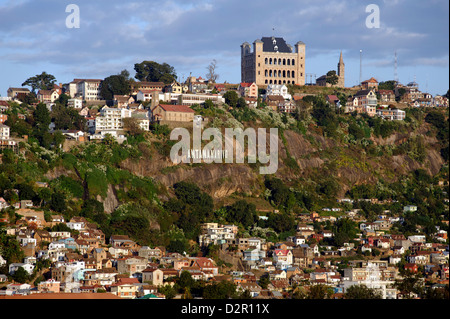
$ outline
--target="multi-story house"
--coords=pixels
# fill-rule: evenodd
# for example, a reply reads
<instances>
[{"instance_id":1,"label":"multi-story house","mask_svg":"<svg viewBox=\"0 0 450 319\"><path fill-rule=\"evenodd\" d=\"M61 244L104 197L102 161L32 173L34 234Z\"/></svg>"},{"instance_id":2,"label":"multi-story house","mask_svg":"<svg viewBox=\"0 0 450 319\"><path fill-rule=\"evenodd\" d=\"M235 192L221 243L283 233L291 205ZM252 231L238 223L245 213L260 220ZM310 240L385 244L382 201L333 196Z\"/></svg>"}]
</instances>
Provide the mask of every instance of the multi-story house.
<instances>
[{"instance_id":1,"label":"multi-story house","mask_svg":"<svg viewBox=\"0 0 450 319\"><path fill-rule=\"evenodd\" d=\"M239 84L238 91L242 97L258 98L258 87L256 83L255 82L249 83L242 82Z\"/></svg>"},{"instance_id":2,"label":"multi-story house","mask_svg":"<svg viewBox=\"0 0 450 319\"><path fill-rule=\"evenodd\" d=\"M83 100L88 101L93 101L102 100L101 91L101 86L102 80L100 79L84 79L77 83L77 93L81 96Z\"/></svg>"},{"instance_id":3,"label":"multi-story house","mask_svg":"<svg viewBox=\"0 0 450 319\"><path fill-rule=\"evenodd\" d=\"M9 87L7 91L7 96L13 99L17 97L19 93L20 94L29 94L30 92L30 90L26 88L17 88Z\"/></svg>"},{"instance_id":4,"label":"multi-story house","mask_svg":"<svg viewBox=\"0 0 450 319\"><path fill-rule=\"evenodd\" d=\"M105 106L100 111L100 115L96 117L96 124L95 129L96 131L109 130L118 130L123 129L123 118L131 117L131 111L127 109L112 108Z\"/></svg>"},{"instance_id":5,"label":"multi-story house","mask_svg":"<svg viewBox=\"0 0 450 319\"><path fill-rule=\"evenodd\" d=\"M1 124L0 122L0 140L9 140L10 138L10 127L4 124Z\"/></svg>"},{"instance_id":6,"label":"multi-story house","mask_svg":"<svg viewBox=\"0 0 450 319\"><path fill-rule=\"evenodd\" d=\"M290 266L292 266L293 260L293 255L291 250L281 249L275 249L273 252L273 259L275 264L280 268L286 268Z\"/></svg>"},{"instance_id":7,"label":"multi-story house","mask_svg":"<svg viewBox=\"0 0 450 319\"><path fill-rule=\"evenodd\" d=\"M378 81L374 78L372 77L368 80L366 80L361 83L362 90L378 90Z\"/></svg>"},{"instance_id":8,"label":"multi-story house","mask_svg":"<svg viewBox=\"0 0 450 319\"><path fill-rule=\"evenodd\" d=\"M404 120L406 116L406 112L402 110L398 109L378 109L376 112L378 116L384 119L393 120Z\"/></svg>"},{"instance_id":9,"label":"multi-story house","mask_svg":"<svg viewBox=\"0 0 450 319\"><path fill-rule=\"evenodd\" d=\"M111 285L111 293L125 299L135 299L136 297L139 286L139 282L137 278L120 278L117 283Z\"/></svg>"},{"instance_id":10,"label":"multi-story house","mask_svg":"<svg viewBox=\"0 0 450 319\"><path fill-rule=\"evenodd\" d=\"M234 225L220 225L216 223L208 223L204 225L203 230L204 233L199 236L199 242L200 246L207 246L211 243L217 245L223 244L234 240L237 232Z\"/></svg>"},{"instance_id":11,"label":"multi-story house","mask_svg":"<svg viewBox=\"0 0 450 319\"><path fill-rule=\"evenodd\" d=\"M284 100L289 100L292 98L291 94L288 93L288 88L283 84L270 84L267 86L266 93L266 97L269 96L282 96Z\"/></svg>"},{"instance_id":12,"label":"multi-story house","mask_svg":"<svg viewBox=\"0 0 450 319\"><path fill-rule=\"evenodd\" d=\"M39 90L37 94L37 99L41 102L49 102L53 103L54 102L58 99L60 95L58 92L58 90Z\"/></svg>"},{"instance_id":13,"label":"multi-story house","mask_svg":"<svg viewBox=\"0 0 450 319\"><path fill-rule=\"evenodd\" d=\"M120 274L128 273L131 277L134 273L142 272L145 269L147 268L147 263L148 263L147 259L142 257L136 256L131 256L127 257L124 257L117 260L117 269Z\"/></svg>"},{"instance_id":14,"label":"multi-story house","mask_svg":"<svg viewBox=\"0 0 450 319\"><path fill-rule=\"evenodd\" d=\"M356 93L354 97L358 98L358 103L357 112L360 113L365 113L369 115L370 116L376 116L377 98L375 92L373 89L368 89L366 90L362 90Z\"/></svg>"},{"instance_id":15,"label":"multi-story house","mask_svg":"<svg viewBox=\"0 0 450 319\"><path fill-rule=\"evenodd\" d=\"M382 103L388 103L395 102L395 94L393 90L378 90L379 101Z\"/></svg>"},{"instance_id":16,"label":"multi-story house","mask_svg":"<svg viewBox=\"0 0 450 319\"><path fill-rule=\"evenodd\" d=\"M189 89L190 88L186 85L183 85L178 82L175 81L169 85L167 85L164 89L165 92L175 94L179 94L186 93Z\"/></svg>"}]
</instances>

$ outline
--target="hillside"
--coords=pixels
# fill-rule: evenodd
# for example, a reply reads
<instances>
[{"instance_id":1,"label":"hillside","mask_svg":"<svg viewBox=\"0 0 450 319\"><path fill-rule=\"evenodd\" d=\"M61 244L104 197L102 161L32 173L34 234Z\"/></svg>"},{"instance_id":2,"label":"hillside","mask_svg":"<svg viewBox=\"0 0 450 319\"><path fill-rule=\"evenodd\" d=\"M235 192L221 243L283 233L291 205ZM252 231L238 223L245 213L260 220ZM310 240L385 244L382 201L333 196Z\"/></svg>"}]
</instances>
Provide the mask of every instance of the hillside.
<instances>
[{"instance_id":1,"label":"hillside","mask_svg":"<svg viewBox=\"0 0 450 319\"><path fill-rule=\"evenodd\" d=\"M32 138L21 143L18 155L4 149L1 159L0 196L11 202L30 198L37 209L44 210L46 218L55 213L61 213L68 219L79 214L98 224L107 237L113 233L128 234L141 244L156 245L168 245L182 242L192 254L199 249L195 244L202 222L213 221L239 224L243 232L250 231L249 227L258 221L257 214L267 214L270 220L262 226L270 228L278 239L283 240L285 235L295 233L296 218L301 214L335 206L338 199L345 197L362 198L394 199L403 204L416 203L424 206L424 214L431 214L427 223L438 223L442 212L442 192L438 186L438 181L448 178L448 110L408 110L405 121L391 122L359 115L337 113L318 98L313 100L309 111L285 116L267 109L254 109L196 108L196 112L204 117L208 127L279 128L278 143L279 165L275 175L260 175L259 164L187 164L173 165L169 157L171 147L175 142L169 140L170 128L153 124L150 132L129 135L127 143L119 144L109 138L100 142L77 143L65 141L62 148L40 145L39 140ZM48 188L37 188L35 182L48 182ZM9 210L10 221L14 222L14 214ZM281 211L281 215L271 214L275 209ZM399 212L397 205L393 211Z\"/></svg>"}]
</instances>

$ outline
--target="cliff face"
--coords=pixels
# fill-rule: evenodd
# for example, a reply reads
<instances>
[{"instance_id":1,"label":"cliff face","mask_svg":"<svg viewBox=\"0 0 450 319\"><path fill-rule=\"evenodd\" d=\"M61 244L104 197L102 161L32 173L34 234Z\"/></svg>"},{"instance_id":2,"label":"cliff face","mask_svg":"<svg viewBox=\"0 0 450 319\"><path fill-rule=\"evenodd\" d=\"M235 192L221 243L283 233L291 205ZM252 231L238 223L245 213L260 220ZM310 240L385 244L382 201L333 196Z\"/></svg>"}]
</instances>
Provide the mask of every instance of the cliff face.
<instances>
[{"instance_id":1,"label":"cliff face","mask_svg":"<svg viewBox=\"0 0 450 319\"><path fill-rule=\"evenodd\" d=\"M335 177L340 185L341 196L355 184L374 183L381 177L386 180L394 180L416 169L424 169L431 175L438 173L444 163L439 151L436 138L425 135L428 127L422 126L418 130L408 133L395 133L385 139L379 138L372 138L374 145L399 145L416 136L422 135L426 150L426 158L421 163L412 159L408 155L382 156L369 156L359 147L340 144L333 139L310 133L308 137L292 131L284 131L284 144L281 136L279 140L279 167L276 176L288 182L300 178L314 179L321 174L325 175L329 174ZM150 159L143 158L138 161L127 160L121 163L121 167L141 176L150 176L166 187L171 187L174 183L185 180L194 182L215 199L219 199L229 196L235 192L245 193L256 196L261 193L264 178L255 166L247 164L203 164L196 166L185 165L170 168L172 164L169 159L157 154ZM298 168L285 164L288 154L294 159Z\"/></svg>"}]
</instances>

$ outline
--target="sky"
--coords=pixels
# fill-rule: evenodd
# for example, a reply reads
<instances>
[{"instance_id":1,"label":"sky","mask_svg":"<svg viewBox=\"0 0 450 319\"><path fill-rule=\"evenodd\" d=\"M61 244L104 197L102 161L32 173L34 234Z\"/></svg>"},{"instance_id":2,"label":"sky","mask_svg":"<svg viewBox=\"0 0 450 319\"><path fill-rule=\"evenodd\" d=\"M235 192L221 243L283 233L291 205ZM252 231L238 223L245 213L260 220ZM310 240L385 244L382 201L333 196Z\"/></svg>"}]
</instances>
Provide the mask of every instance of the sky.
<instances>
[{"instance_id":1,"label":"sky","mask_svg":"<svg viewBox=\"0 0 450 319\"><path fill-rule=\"evenodd\" d=\"M206 77L207 67L213 60L217 61L218 82L240 83L240 45L245 42L251 43L265 36L283 37L291 46L302 40L306 45L306 81L310 82L331 70L335 70L342 50L345 66L346 87L357 85L362 72L362 81L374 77L380 82L395 79L395 53L397 53L397 72L399 81L404 84L416 80L420 90L434 95L446 93L449 88L449 0L386 0L382 1L346 0L260 0L256 1L242 0L126 0L0 0L0 95L5 97L8 87L20 87L25 80L44 71L55 76L58 83L69 83L75 78L88 78L103 79L127 69L134 78L134 64L147 60L171 64L175 69L179 80L185 80L189 75ZM74 11L65 9L73 3L79 10L79 28L68 28L67 21L73 18ZM377 11L369 10L368 5L376 5Z\"/></svg>"}]
</instances>

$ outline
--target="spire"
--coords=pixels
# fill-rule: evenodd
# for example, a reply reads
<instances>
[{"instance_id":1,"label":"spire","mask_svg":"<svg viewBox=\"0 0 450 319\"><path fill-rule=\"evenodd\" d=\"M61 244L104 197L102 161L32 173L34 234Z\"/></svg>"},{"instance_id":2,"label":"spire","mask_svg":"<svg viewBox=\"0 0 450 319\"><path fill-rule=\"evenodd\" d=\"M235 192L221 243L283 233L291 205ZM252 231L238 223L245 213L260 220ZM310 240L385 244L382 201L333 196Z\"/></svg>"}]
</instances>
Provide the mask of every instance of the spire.
<instances>
[{"instance_id":1,"label":"spire","mask_svg":"<svg viewBox=\"0 0 450 319\"><path fill-rule=\"evenodd\" d=\"M339 64L343 65L344 64L343 59L342 51L341 50L340 55Z\"/></svg>"}]
</instances>

